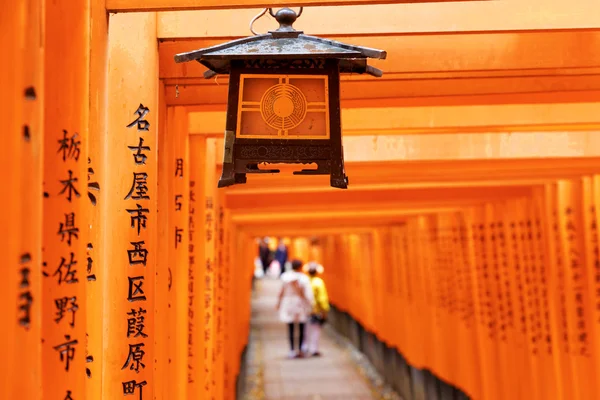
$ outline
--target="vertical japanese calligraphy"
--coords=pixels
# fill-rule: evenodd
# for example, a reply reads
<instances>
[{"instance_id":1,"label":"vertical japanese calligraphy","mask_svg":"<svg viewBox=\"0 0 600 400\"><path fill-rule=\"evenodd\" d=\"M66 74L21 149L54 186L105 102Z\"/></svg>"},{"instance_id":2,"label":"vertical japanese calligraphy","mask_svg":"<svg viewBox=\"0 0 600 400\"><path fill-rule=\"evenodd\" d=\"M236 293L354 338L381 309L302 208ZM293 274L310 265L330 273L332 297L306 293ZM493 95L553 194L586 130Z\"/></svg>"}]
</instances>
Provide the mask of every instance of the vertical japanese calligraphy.
<instances>
[{"instance_id":1,"label":"vertical japanese calligraphy","mask_svg":"<svg viewBox=\"0 0 600 400\"><path fill-rule=\"evenodd\" d=\"M215 291L215 244L214 240L215 232L215 226L214 222L216 217L215 202L216 191L215 186L215 168L211 167L215 164L216 144L214 139L207 139L205 160L206 164L204 180L204 184L205 196L204 200L203 235L205 246L204 263L203 290L202 297L203 315L201 315L200 322L203 328L203 332L202 339L204 343L204 351L202 355L204 372L203 390L201 398L205 399L212 399L214 394L214 364L213 360L215 345L214 323Z\"/></svg>"},{"instance_id":2,"label":"vertical japanese calligraphy","mask_svg":"<svg viewBox=\"0 0 600 400\"><path fill-rule=\"evenodd\" d=\"M68 396L77 399L85 397L85 339L86 324L84 313L86 302L85 288L86 268L87 229L84 225L88 218L90 204L86 188L88 161L87 147L88 131L88 104L81 100L89 98L89 76L87 70L89 66L89 8L84 4L46 3L45 70L45 84L44 167L43 206L44 216L42 265L43 281L42 328L43 392L45 397L63 399ZM67 95L64 87L70 87ZM30 135L41 133L31 131Z\"/></svg>"},{"instance_id":3,"label":"vertical japanese calligraphy","mask_svg":"<svg viewBox=\"0 0 600 400\"><path fill-rule=\"evenodd\" d=\"M189 142L187 128L187 113L184 107L169 107L167 111L167 123L169 134L169 142L167 146L167 157L169 189L168 222L169 250L169 264L172 274L173 288L171 292L172 308L174 315L174 341L171 350L171 358L173 365L171 371L174 398L187 398L188 379L189 327L189 263L189 195L190 191L189 180Z\"/></svg>"},{"instance_id":4,"label":"vertical japanese calligraphy","mask_svg":"<svg viewBox=\"0 0 600 400\"><path fill-rule=\"evenodd\" d=\"M188 252L189 260L188 294L189 298L188 307L188 398L201 398L203 392L201 391L204 381L204 361L203 357L204 351L204 329L203 319L205 314L203 306L204 302L205 259L204 255L205 249L205 229L204 225L205 217L204 184L206 164L206 139L200 135L194 135L189 137L189 173L190 177L189 188L189 215L188 224L189 234L188 238L189 242Z\"/></svg>"},{"instance_id":5,"label":"vertical japanese calligraphy","mask_svg":"<svg viewBox=\"0 0 600 400\"><path fill-rule=\"evenodd\" d=\"M124 197L124 201L135 202L135 209L125 209L130 215L130 227L136 231L137 235L136 241L130 241L129 245L134 248L126 250L127 262L131 268L128 274L127 296L126 300L130 303L139 304L137 311L133 308L123 316L127 321L127 328L128 350L126 359L121 369L133 371L138 374L146 368L144 357L146 353L144 349L146 345L145 340L149 335L144 333L146 308L148 308L146 291L149 285L144 286L146 275L145 267L149 253L148 249L144 247L147 239L146 225L155 221L147 221L150 215L150 209L146 207L151 199L148 184L148 174L145 169L145 162L152 150L149 145L142 148L138 148L131 161L134 169L132 176L130 189ZM150 129L150 123L144 118L151 111L141 103L135 112L136 118L125 127L127 128L136 128L135 143L143 143L143 135L148 133ZM137 389L140 399L143 399L142 388L147 384L146 380L138 382L133 380L122 381L123 396L135 394ZM131 373L125 375L126 379L135 377ZM133 146L127 146L130 151Z\"/></svg>"},{"instance_id":6,"label":"vertical japanese calligraphy","mask_svg":"<svg viewBox=\"0 0 600 400\"><path fill-rule=\"evenodd\" d=\"M104 237L106 251L105 302L105 324L109 326L103 339L104 355L103 397L121 398L154 399L154 382L153 378L155 337L154 332L155 277L156 271L157 193L158 177L157 168L158 86L156 68L141 67L157 57L155 42L156 23L154 14L119 14L111 17L109 28L109 63L112 67L108 73L108 97L113 100L107 105L108 123L104 150L109 161L102 171L104 178L100 191L104 211L102 228L111 233ZM129 40L133 31L137 37L145 38L142 42ZM141 73L130 74L134 70Z\"/></svg>"}]
</instances>

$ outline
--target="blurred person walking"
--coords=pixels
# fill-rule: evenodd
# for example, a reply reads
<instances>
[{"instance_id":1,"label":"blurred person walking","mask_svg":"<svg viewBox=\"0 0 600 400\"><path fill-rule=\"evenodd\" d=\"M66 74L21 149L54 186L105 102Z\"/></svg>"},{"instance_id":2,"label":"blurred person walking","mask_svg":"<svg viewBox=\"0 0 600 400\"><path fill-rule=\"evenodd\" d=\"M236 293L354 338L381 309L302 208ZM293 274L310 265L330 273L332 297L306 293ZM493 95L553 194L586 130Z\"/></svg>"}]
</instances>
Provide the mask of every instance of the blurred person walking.
<instances>
[{"instance_id":1,"label":"blurred person walking","mask_svg":"<svg viewBox=\"0 0 600 400\"><path fill-rule=\"evenodd\" d=\"M278 261L279 264L281 269L280 273L280 277L282 276L285 271L285 266L288 260L288 251L287 247L283 241L284 240L280 238L278 246L276 250L274 258Z\"/></svg>"},{"instance_id":2,"label":"blurred person walking","mask_svg":"<svg viewBox=\"0 0 600 400\"><path fill-rule=\"evenodd\" d=\"M267 275L267 272L272 260L271 250L269 249L268 242L268 238L265 237L260 241L259 246L259 252L258 250L260 260L262 264L264 275Z\"/></svg>"},{"instance_id":3,"label":"blurred person walking","mask_svg":"<svg viewBox=\"0 0 600 400\"><path fill-rule=\"evenodd\" d=\"M318 275L323 272L323 266L315 262L311 262L306 265L305 269L308 273L314 300L313 307L307 329L307 353L316 357L320 356L319 344L322 326L326 323L330 307L328 296L325 283Z\"/></svg>"},{"instance_id":4,"label":"blurred person walking","mask_svg":"<svg viewBox=\"0 0 600 400\"><path fill-rule=\"evenodd\" d=\"M314 303L313 293L308 276L302 273L302 262L298 260L292 260L292 271L287 271L281 275L282 285L278 298L277 308L280 320L288 325L288 331L290 347L290 358L301 358L303 355L301 350L303 347L304 341L305 325L309 318ZM299 330L298 346L295 348L295 326L298 326Z\"/></svg>"}]
</instances>

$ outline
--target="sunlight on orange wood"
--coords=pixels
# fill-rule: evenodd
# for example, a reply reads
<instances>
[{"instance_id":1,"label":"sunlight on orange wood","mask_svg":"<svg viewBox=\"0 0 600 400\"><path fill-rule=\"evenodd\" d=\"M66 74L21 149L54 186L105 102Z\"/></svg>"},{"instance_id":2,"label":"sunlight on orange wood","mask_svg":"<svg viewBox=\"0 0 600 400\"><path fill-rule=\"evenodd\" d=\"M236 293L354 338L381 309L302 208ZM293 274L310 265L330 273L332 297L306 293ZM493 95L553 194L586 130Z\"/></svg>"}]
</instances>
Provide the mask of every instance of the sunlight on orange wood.
<instances>
[{"instance_id":1,"label":"sunlight on orange wood","mask_svg":"<svg viewBox=\"0 0 600 400\"><path fill-rule=\"evenodd\" d=\"M136 396L153 397L155 384L153 376L155 358L154 349L155 334L154 330L155 286L157 263L157 232L159 224L157 212L158 180L157 162L158 130L158 82L156 74L155 13L111 15L109 26L109 58L108 93L109 97L107 135L103 142L110 162L105 162L105 194L101 207L105 207L105 230L106 260L104 266L104 337L103 392L105 397L119 397L132 393ZM144 40L137 42L129 41L131 33Z\"/></svg>"},{"instance_id":2,"label":"sunlight on orange wood","mask_svg":"<svg viewBox=\"0 0 600 400\"><path fill-rule=\"evenodd\" d=\"M546 2L543 12L531 6L531 2L487 2L431 3L407 5L364 5L341 7L330 6L305 8L303 14L294 25L298 29L312 35L348 35L416 33L441 33L501 31L588 29L598 27L597 15L600 14L600 4L593 0L579 0L574 3L566 1ZM162 12L158 14L158 38L242 37L249 35L248 23L259 11L254 9L243 10L217 10ZM260 18L253 27L258 32L266 32L277 28L277 22L271 18ZM494 15L493 19L481 18L482 15Z\"/></svg>"}]
</instances>

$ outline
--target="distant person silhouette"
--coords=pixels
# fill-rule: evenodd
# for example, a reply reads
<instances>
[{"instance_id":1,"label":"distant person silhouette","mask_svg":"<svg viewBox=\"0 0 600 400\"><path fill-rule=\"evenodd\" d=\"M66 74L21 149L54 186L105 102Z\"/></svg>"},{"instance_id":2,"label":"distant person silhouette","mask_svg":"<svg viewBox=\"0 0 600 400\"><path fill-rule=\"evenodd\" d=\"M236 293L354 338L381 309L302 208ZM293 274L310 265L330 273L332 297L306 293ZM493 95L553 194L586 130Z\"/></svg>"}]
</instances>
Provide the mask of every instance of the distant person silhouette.
<instances>
[{"instance_id":1,"label":"distant person silhouette","mask_svg":"<svg viewBox=\"0 0 600 400\"><path fill-rule=\"evenodd\" d=\"M304 335L305 325L310 315L313 305L313 294L308 276L301 272L302 266L302 262L298 260L292 260L292 270L286 272L281 276L282 286L278 298L277 309L279 312L279 317L282 322L288 324L288 329L290 348L290 358L301 358L303 355L301 350L304 343ZM294 333L296 324L299 326L299 339L297 349L295 346L295 337Z\"/></svg>"},{"instance_id":2,"label":"distant person silhouette","mask_svg":"<svg viewBox=\"0 0 600 400\"><path fill-rule=\"evenodd\" d=\"M260 260L262 264L265 277L267 274L267 272L272 260L271 252L268 245L268 238L262 238L259 244L259 252L258 250Z\"/></svg>"},{"instance_id":3,"label":"distant person silhouette","mask_svg":"<svg viewBox=\"0 0 600 400\"><path fill-rule=\"evenodd\" d=\"M285 271L285 264L287 263L288 259L288 251L287 247L284 242L280 238L278 246L276 250L274 258L280 265L281 270L280 275L281 277Z\"/></svg>"}]
</instances>

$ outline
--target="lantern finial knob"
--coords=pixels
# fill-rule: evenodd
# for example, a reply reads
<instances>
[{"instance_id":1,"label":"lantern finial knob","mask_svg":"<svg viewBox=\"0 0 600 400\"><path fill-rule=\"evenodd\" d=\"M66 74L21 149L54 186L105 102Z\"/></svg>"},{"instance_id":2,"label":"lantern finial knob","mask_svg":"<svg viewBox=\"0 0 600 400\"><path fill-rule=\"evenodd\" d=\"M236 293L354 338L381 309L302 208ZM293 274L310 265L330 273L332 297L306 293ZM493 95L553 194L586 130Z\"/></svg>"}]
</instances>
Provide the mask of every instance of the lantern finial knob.
<instances>
[{"instance_id":1,"label":"lantern finial knob","mask_svg":"<svg viewBox=\"0 0 600 400\"><path fill-rule=\"evenodd\" d=\"M293 10L287 7L279 10L274 14L272 9L269 9L270 14L275 18L280 25L277 31L280 32L294 32L295 30L292 25L300 15L302 12L302 7L298 14Z\"/></svg>"}]
</instances>

